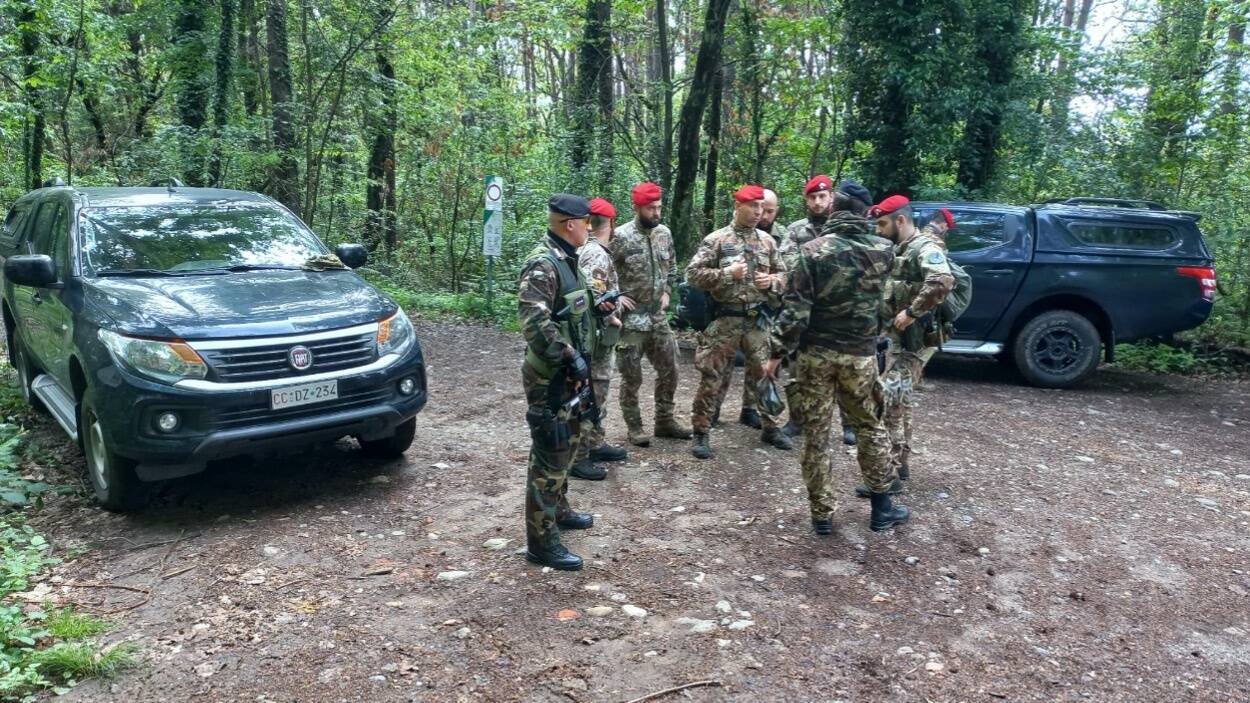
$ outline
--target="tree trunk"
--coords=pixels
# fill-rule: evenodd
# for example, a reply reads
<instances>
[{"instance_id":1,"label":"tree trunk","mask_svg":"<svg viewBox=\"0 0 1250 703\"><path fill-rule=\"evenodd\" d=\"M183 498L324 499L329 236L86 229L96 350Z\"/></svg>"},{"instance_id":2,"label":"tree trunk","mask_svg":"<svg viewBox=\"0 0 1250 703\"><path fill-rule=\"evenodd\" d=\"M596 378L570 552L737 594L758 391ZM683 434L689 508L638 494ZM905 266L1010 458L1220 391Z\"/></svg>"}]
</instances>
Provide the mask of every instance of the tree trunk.
<instances>
[{"instance_id":1,"label":"tree trunk","mask_svg":"<svg viewBox=\"0 0 1250 703\"><path fill-rule=\"evenodd\" d=\"M242 101L246 115L252 117L260 112L262 100L261 71L260 57L259 24L256 11L255 0L239 0L239 11L238 46L240 53L240 64L244 67L239 72L239 80L242 93Z\"/></svg>"},{"instance_id":2,"label":"tree trunk","mask_svg":"<svg viewBox=\"0 0 1250 703\"><path fill-rule=\"evenodd\" d=\"M982 84L976 92L978 97L965 121L962 146L956 181L965 193L974 193L981 190L991 179L996 163L996 154L1004 111L1010 100L1018 53L1024 42L1021 37L1025 7L1022 0L982 4L973 17L976 65L983 73Z\"/></svg>"},{"instance_id":3,"label":"tree trunk","mask_svg":"<svg viewBox=\"0 0 1250 703\"><path fill-rule=\"evenodd\" d=\"M715 221L716 194L719 163L719 147L723 107L724 80L725 73L723 69L715 73L705 129L708 143L704 180L704 189L700 233L710 232Z\"/></svg>"},{"instance_id":4,"label":"tree trunk","mask_svg":"<svg viewBox=\"0 0 1250 703\"><path fill-rule=\"evenodd\" d=\"M672 79L672 55L668 29L668 21L667 4L665 0L656 0L655 7L657 30L657 44L656 49L660 82L660 108L662 112L662 121L660 125L658 171L655 175L660 179L663 195L671 203L670 189L673 149L673 109L674 93ZM724 20L722 16L722 34Z\"/></svg>"},{"instance_id":5,"label":"tree trunk","mask_svg":"<svg viewBox=\"0 0 1250 703\"><path fill-rule=\"evenodd\" d=\"M38 54L41 41L35 0L30 0L22 6L18 16L26 108L27 113L23 135L23 172L25 184L32 189L41 187L43 179L42 165L46 130L46 119L43 101L43 93L38 80Z\"/></svg>"},{"instance_id":6,"label":"tree trunk","mask_svg":"<svg viewBox=\"0 0 1250 703\"><path fill-rule=\"evenodd\" d=\"M180 0L175 18L171 41L173 48L172 75L175 94L175 107L181 124L187 132L183 136L183 179L189 186L200 186L204 184L204 163L199 147L200 132L207 121L211 91L211 70L208 60L209 53L205 33L205 5L198 0Z\"/></svg>"},{"instance_id":7,"label":"tree trunk","mask_svg":"<svg viewBox=\"0 0 1250 703\"><path fill-rule=\"evenodd\" d=\"M692 216L692 198L700 151L699 135L703 114L709 100L714 74L720 69L725 26L730 0L709 0L690 86L682 105L679 124L677 166L671 205L673 228L678 255L683 258L689 255L694 247L695 229Z\"/></svg>"},{"instance_id":8,"label":"tree trunk","mask_svg":"<svg viewBox=\"0 0 1250 703\"><path fill-rule=\"evenodd\" d=\"M266 11L266 25L268 64L268 78L272 108L272 122L271 133L272 145L278 156L278 162L271 175L269 191L275 198L293 212L299 215L299 166L294 154L294 108L292 90L292 79L288 51L285 0L268 0Z\"/></svg>"},{"instance_id":9,"label":"tree trunk","mask_svg":"<svg viewBox=\"0 0 1250 703\"><path fill-rule=\"evenodd\" d=\"M217 51L215 59L215 90L213 104L213 135L214 141L208 167L208 183L216 188L221 185L223 176L222 133L227 124L230 92L231 77L233 69L235 0L220 0L220 21Z\"/></svg>"},{"instance_id":10,"label":"tree trunk","mask_svg":"<svg viewBox=\"0 0 1250 703\"><path fill-rule=\"evenodd\" d=\"M603 146L603 140L599 138L606 131L610 136L613 97L612 82L611 0L589 0L586 11L584 34L579 46L576 86L572 116L574 121L570 154L575 176L593 190L605 190L609 184L603 176L603 166L611 161L611 153L595 153L596 145Z\"/></svg>"},{"instance_id":11,"label":"tree trunk","mask_svg":"<svg viewBox=\"0 0 1250 703\"><path fill-rule=\"evenodd\" d=\"M389 42L383 34L375 40L374 55L377 73L375 89L380 98L381 110L369 112L369 129L371 136L371 147L367 170L366 202L367 214L364 242L371 251L383 244L387 262L392 259L396 243L395 136L398 120L395 74L389 51Z\"/></svg>"}]
</instances>

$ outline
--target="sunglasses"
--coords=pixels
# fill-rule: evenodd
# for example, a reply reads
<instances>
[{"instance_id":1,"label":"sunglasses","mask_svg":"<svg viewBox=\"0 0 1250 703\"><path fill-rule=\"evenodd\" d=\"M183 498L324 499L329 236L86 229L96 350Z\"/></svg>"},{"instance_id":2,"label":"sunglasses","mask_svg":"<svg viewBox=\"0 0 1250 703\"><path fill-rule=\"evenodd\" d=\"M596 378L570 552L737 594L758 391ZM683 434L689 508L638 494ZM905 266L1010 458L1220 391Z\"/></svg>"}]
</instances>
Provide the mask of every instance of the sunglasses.
<instances>
[{"instance_id":1,"label":"sunglasses","mask_svg":"<svg viewBox=\"0 0 1250 703\"><path fill-rule=\"evenodd\" d=\"M583 221L589 224L590 220L590 216L576 217L570 217L560 220L560 222L577 221Z\"/></svg>"}]
</instances>

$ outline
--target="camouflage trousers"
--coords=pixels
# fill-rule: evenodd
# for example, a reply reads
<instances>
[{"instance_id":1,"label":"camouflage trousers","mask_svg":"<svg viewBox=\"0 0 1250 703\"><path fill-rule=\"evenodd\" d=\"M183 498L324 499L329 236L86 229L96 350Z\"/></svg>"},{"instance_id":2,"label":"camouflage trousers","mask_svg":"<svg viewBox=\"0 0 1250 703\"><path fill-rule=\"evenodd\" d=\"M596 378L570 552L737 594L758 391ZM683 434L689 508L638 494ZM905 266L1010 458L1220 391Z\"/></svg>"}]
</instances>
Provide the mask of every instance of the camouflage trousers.
<instances>
[{"instance_id":1,"label":"camouflage trousers","mask_svg":"<svg viewBox=\"0 0 1250 703\"><path fill-rule=\"evenodd\" d=\"M795 399L798 394L798 388L794 381L793 375L789 371L789 362L784 362L778 370L778 375L785 392L785 401L791 417L796 423L800 422L795 409ZM713 415L718 416L725 400L726 400L735 374L732 363L722 375L721 385L717 397ZM755 384L748 383L744 372L742 403L742 409L752 408L759 410L758 390Z\"/></svg>"},{"instance_id":2,"label":"camouflage trousers","mask_svg":"<svg viewBox=\"0 0 1250 703\"><path fill-rule=\"evenodd\" d=\"M646 357L656 373L654 396L656 422L672 418L674 414L674 397L677 385L677 344L671 328L666 324L653 327L650 331L626 331L616 349L617 370L621 380L619 399L622 415L628 427L639 431L642 425L638 393L642 383L642 357Z\"/></svg>"},{"instance_id":3,"label":"camouflage trousers","mask_svg":"<svg viewBox=\"0 0 1250 703\"><path fill-rule=\"evenodd\" d=\"M884 378L885 420L891 443L891 455L895 467L908 463L911 451L912 425L913 411L916 403L915 389L921 381L925 362L923 351L915 352L900 349L892 343L891 351Z\"/></svg>"},{"instance_id":4,"label":"camouflage trousers","mask_svg":"<svg viewBox=\"0 0 1250 703\"><path fill-rule=\"evenodd\" d=\"M547 547L559 541L560 533L556 520L571 510L567 498L567 473L572 464L580 440L579 423L573 421L569 426L570 435L566 446L557 449L541 441L538 433L531 428L531 446L528 463L525 508L527 540ZM541 412L548 407L548 381L527 363L522 366L522 381L529 410Z\"/></svg>"},{"instance_id":5,"label":"camouflage trousers","mask_svg":"<svg viewBox=\"0 0 1250 703\"><path fill-rule=\"evenodd\" d=\"M890 442L884 425L882 388L874 356L859 356L836 352L826 348L813 346L800 350L796 366L796 383L803 389L798 399L805 438L801 461L801 473L807 488L812 518L825 519L836 511L839 490L835 490L831 467L833 454L832 423L834 406L841 407L843 419L856 430L858 463L864 484L876 493L889 489L894 472L890 457Z\"/></svg>"},{"instance_id":6,"label":"camouflage trousers","mask_svg":"<svg viewBox=\"0 0 1250 703\"><path fill-rule=\"evenodd\" d=\"M600 425L607 416L607 400L609 392L612 372L615 361L615 350L610 350L605 354L600 354L594 357L591 364L591 376L593 383L595 401L599 411ZM582 428L574 462L588 458L590 451L604 443L605 439L605 432L592 424Z\"/></svg>"},{"instance_id":7,"label":"camouflage trousers","mask_svg":"<svg viewBox=\"0 0 1250 703\"><path fill-rule=\"evenodd\" d=\"M765 375L764 367L770 357L770 341L768 332L760 329L753 318L727 317L716 318L700 335L695 355L695 366L700 374L700 382L693 402L692 425L695 433L706 433L711 426L711 418L719 406L722 377L732 373L736 352L740 348L744 351L746 372L745 385L756 386ZM778 426L778 417L760 411L761 423L766 430Z\"/></svg>"}]
</instances>

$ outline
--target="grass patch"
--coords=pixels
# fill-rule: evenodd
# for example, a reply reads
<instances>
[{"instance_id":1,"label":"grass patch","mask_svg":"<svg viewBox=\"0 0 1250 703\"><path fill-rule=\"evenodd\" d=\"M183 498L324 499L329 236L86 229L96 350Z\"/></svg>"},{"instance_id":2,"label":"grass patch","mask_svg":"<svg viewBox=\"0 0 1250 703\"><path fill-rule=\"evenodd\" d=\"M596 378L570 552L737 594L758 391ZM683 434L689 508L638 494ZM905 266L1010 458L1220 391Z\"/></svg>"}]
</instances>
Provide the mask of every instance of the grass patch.
<instances>
[{"instance_id":1,"label":"grass patch","mask_svg":"<svg viewBox=\"0 0 1250 703\"><path fill-rule=\"evenodd\" d=\"M111 678L126 669L133 667L136 661L137 646L130 642L120 642L102 649L93 642L78 641L74 642L60 642L34 653L32 659L40 672L46 676L66 682L73 682L87 678Z\"/></svg>"},{"instance_id":2,"label":"grass patch","mask_svg":"<svg viewBox=\"0 0 1250 703\"><path fill-rule=\"evenodd\" d=\"M79 640L105 632L110 628L110 624L106 621L90 615L79 614L68 608L60 608L47 615L45 622L45 627L52 636L64 640Z\"/></svg>"},{"instance_id":3,"label":"grass patch","mask_svg":"<svg viewBox=\"0 0 1250 703\"><path fill-rule=\"evenodd\" d=\"M516 295L511 292L496 291L489 302L484 292L456 293L417 291L405 287L379 273L373 272L367 275L368 280L393 299L410 314L417 314L435 319L470 320L485 322L509 331L520 331L516 316Z\"/></svg>"}]
</instances>

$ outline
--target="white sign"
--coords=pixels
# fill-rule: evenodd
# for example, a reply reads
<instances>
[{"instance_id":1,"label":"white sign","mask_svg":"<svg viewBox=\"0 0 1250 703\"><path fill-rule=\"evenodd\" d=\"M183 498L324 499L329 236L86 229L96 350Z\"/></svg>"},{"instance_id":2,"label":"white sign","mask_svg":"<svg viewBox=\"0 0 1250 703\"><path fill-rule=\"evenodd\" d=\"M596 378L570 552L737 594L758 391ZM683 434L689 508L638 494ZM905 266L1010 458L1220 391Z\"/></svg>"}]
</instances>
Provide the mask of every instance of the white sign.
<instances>
[{"instance_id":1,"label":"white sign","mask_svg":"<svg viewBox=\"0 0 1250 703\"><path fill-rule=\"evenodd\" d=\"M488 256L500 256L502 251L502 233L503 213L499 210L492 211L487 210L483 230L483 255Z\"/></svg>"},{"instance_id":2,"label":"white sign","mask_svg":"<svg viewBox=\"0 0 1250 703\"><path fill-rule=\"evenodd\" d=\"M503 207L503 191L504 183L502 178L497 176L487 176L485 180L485 209L489 211L502 211Z\"/></svg>"}]
</instances>

